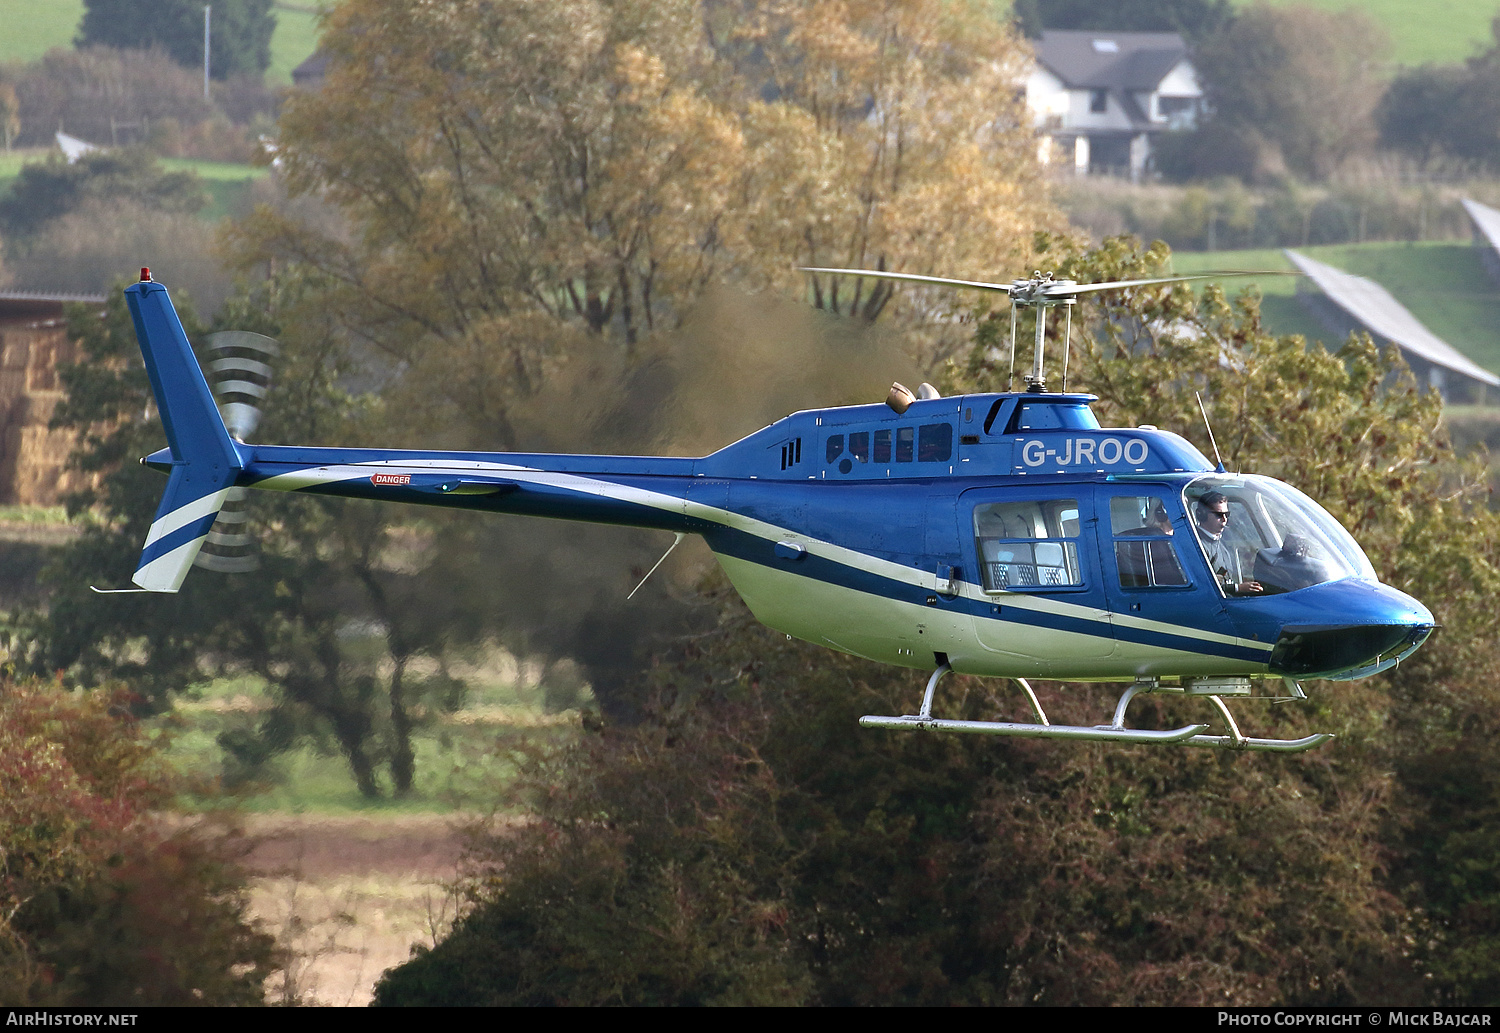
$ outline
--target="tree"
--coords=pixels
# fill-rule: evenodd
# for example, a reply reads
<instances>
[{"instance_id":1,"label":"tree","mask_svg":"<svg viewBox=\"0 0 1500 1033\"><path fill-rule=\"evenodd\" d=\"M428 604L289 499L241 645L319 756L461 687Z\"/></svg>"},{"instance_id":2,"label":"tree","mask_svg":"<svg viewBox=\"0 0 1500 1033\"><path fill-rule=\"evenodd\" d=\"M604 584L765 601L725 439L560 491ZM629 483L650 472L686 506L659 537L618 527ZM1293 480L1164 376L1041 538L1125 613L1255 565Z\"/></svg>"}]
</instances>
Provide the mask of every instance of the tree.
<instances>
[{"instance_id":1,"label":"tree","mask_svg":"<svg viewBox=\"0 0 1500 1033\"><path fill-rule=\"evenodd\" d=\"M19 99L12 83L0 83L0 139L3 139L4 152L9 153L12 142L20 133L21 128Z\"/></svg>"},{"instance_id":2,"label":"tree","mask_svg":"<svg viewBox=\"0 0 1500 1033\"><path fill-rule=\"evenodd\" d=\"M1491 25L1496 44L1459 66L1425 66L1398 74L1381 100L1377 113L1382 143L1426 162L1441 155L1481 163L1495 163L1500 154L1500 68L1500 17Z\"/></svg>"},{"instance_id":3,"label":"tree","mask_svg":"<svg viewBox=\"0 0 1500 1033\"><path fill-rule=\"evenodd\" d=\"M280 704L264 716L258 734L221 739L242 773L255 776L265 761L305 736L330 739L346 759L359 790L369 798L382 794L380 768L388 767L393 791L403 796L415 786L411 707L428 683L408 673L416 655L434 655L477 634L483 602L454 593L455 570L465 566L462 549L419 549L402 561L391 558L388 511L334 499L258 498L261 567L240 575L198 570L177 596L130 597L127 606L101 606L87 584L127 584L163 486L159 476L130 460L162 447L163 431L149 404L149 388L122 294L110 298L106 320L80 310L71 317L85 359L60 372L68 393L55 414L56 425L77 428L83 439L72 462L102 477L101 489L68 499L73 513L91 509L100 519L59 556L49 574L60 586L47 611L28 616L24 661L40 671L68 670L81 684L128 678L152 709L163 705L170 694L225 669L258 674L275 690ZM237 328L267 332L281 339L280 389L272 393L264 429L292 440L315 440L334 428L357 442L381 423L377 404L353 399L337 385L349 368L340 339L310 307L297 279L289 275L230 305L222 316ZM181 309L188 334L204 333L189 309ZM362 638L350 632L361 621L377 630ZM426 536L442 541L442 522Z\"/></svg>"},{"instance_id":4,"label":"tree","mask_svg":"<svg viewBox=\"0 0 1500 1033\"><path fill-rule=\"evenodd\" d=\"M1382 145L1403 151L1425 163L1445 153L1457 154L1467 149L1455 136L1455 117L1462 107L1464 95L1471 84L1471 76L1460 66L1429 66L1404 71L1396 76L1382 97L1376 115Z\"/></svg>"},{"instance_id":5,"label":"tree","mask_svg":"<svg viewBox=\"0 0 1500 1033\"><path fill-rule=\"evenodd\" d=\"M214 115L214 106L203 94L201 74L177 64L160 51L123 50L105 46L94 46L79 50L53 49L36 62L12 68L22 127L17 143L34 146L51 145L56 130L97 143L113 145L141 141L173 124L192 128Z\"/></svg>"},{"instance_id":6,"label":"tree","mask_svg":"<svg viewBox=\"0 0 1500 1033\"><path fill-rule=\"evenodd\" d=\"M129 0L85 0L85 10L74 45L80 48L97 45L144 50L159 46L182 66L202 68L204 56L204 7L211 6L210 75L219 80L245 73L260 76L270 65L270 42L275 26L271 0L218 0L208 6L196 0L156 0L145 17L139 5Z\"/></svg>"},{"instance_id":7,"label":"tree","mask_svg":"<svg viewBox=\"0 0 1500 1033\"><path fill-rule=\"evenodd\" d=\"M120 150L90 153L70 164L54 156L46 162L24 165L6 197L0 201L0 229L13 246L38 232L45 224L78 209L93 200L118 203L127 200L159 212L195 215L209 201L198 177L194 172L166 172L151 154L137 147Z\"/></svg>"},{"instance_id":8,"label":"tree","mask_svg":"<svg viewBox=\"0 0 1500 1033\"><path fill-rule=\"evenodd\" d=\"M1108 0L1019 0L1015 5L1015 16L1030 37L1038 37L1043 29L1178 32L1191 42L1200 42L1224 28L1232 18L1232 8L1227 0Z\"/></svg>"},{"instance_id":9,"label":"tree","mask_svg":"<svg viewBox=\"0 0 1500 1033\"><path fill-rule=\"evenodd\" d=\"M1265 149L1258 161L1263 174L1274 173L1281 162L1297 176L1326 179L1345 159L1368 151L1375 138L1373 110L1382 92L1383 60L1389 49L1389 37L1369 16L1354 8L1335 13L1308 7L1272 7L1262 4L1245 9L1221 32L1202 42L1196 58L1212 115L1204 127L1203 174L1240 171L1212 165L1217 140L1228 134Z\"/></svg>"},{"instance_id":10,"label":"tree","mask_svg":"<svg viewBox=\"0 0 1500 1033\"><path fill-rule=\"evenodd\" d=\"M793 265L941 259L1008 269L1025 254L1031 224L1045 212L1028 135L1007 84L1023 53L1003 27L966 4L854 5L834 47L820 29L845 16L842 4L703 5L689 1L603 5L581 0L519 5L410 4L361 0L334 11L322 40L331 68L323 90L291 99L283 119L278 153L293 194L319 194L358 229L350 244L263 211L237 231L242 262L308 262L341 288L328 298L351 328L410 369L414 405L446 405L445 423L468 422L468 441L509 447L518 439L513 411L584 337L606 335L628 353L651 333L676 327L711 286L734 282L752 290L804 284ZM860 302L870 318L883 311L882 290ZM810 85L834 76L844 84L832 93ZM840 312L849 300L823 292Z\"/></svg>"},{"instance_id":11,"label":"tree","mask_svg":"<svg viewBox=\"0 0 1500 1033\"><path fill-rule=\"evenodd\" d=\"M255 929L248 916L244 875L220 846L191 829L172 832L151 821L147 813L169 800L173 787L154 745L129 714L129 693L119 689L74 695L52 685L15 680L0 677L0 920L0 992L11 1006L227 1005L261 1003L263 982L281 963L271 937Z\"/></svg>"},{"instance_id":12,"label":"tree","mask_svg":"<svg viewBox=\"0 0 1500 1033\"><path fill-rule=\"evenodd\" d=\"M754 226L753 247L812 266L895 268L931 274L963 269L1001 280L1025 264L1031 229L1054 224L1034 158L1034 133L1012 85L1022 77L1030 56L987 4L933 0L899 5L863 0L855 3L768 3L747 6L743 21L720 32L720 49L735 59L746 92L776 97L779 105L767 110L811 121L798 135L816 140L822 153L802 151L802 176L815 169L826 186L788 212L775 211ZM813 278L813 303L819 308L873 322L894 301L898 321L911 333L927 335L944 298L913 291L895 295L888 284ZM770 151L772 183L793 182L777 150ZM924 362L959 344L951 339L927 347Z\"/></svg>"}]
</instances>

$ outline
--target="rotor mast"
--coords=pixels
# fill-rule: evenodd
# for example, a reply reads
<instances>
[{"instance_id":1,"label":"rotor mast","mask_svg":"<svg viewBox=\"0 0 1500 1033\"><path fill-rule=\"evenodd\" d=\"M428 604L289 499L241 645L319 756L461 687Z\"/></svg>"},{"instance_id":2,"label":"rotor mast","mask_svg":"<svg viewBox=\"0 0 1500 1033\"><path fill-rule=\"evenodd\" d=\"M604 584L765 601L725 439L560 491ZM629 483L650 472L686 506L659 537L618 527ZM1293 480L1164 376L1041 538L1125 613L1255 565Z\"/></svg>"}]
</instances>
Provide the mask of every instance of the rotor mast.
<instances>
[{"instance_id":1,"label":"rotor mast","mask_svg":"<svg viewBox=\"0 0 1500 1033\"><path fill-rule=\"evenodd\" d=\"M1077 303L1074 296L1053 296L1041 295L1029 299L1012 296L1012 338L1011 345L1012 367L1010 378L1014 377L1014 358L1016 347L1016 321L1014 317L1015 309L1024 305L1036 308L1036 322L1032 372L1025 377L1028 392L1039 393L1046 391L1045 342L1046 313L1048 308L1055 306L1063 306L1065 310L1065 326L1063 348L1062 390L1066 391L1066 380L1071 330L1071 307Z\"/></svg>"}]
</instances>

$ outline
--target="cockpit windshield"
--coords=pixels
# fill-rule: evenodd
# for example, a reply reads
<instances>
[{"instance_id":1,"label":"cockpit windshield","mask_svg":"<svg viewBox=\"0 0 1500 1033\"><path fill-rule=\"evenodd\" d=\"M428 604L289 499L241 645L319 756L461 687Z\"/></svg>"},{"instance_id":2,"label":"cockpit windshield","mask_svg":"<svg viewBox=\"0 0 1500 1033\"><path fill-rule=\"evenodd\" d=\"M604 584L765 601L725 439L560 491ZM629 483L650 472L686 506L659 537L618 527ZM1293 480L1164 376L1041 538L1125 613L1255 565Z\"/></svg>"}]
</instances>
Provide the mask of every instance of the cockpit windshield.
<instances>
[{"instance_id":1,"label":"cockpit windshield","mask_svg":"<svg viewBox=\"0 0 1500 1033\"><path fill-rule=\"evenodd\" d=\"M1251 475L1210 475L1194 479L1184 490L1184 502L1200 545L1221 587L1230 595L1248 594L1242 587L1248 582L1259 583L1259 594L1285 593L1318 584L1352 577L1376 579L1375 571L1355 539L1317 503L1291 486L1267 477Z\"/></svg>"}]
</instances>

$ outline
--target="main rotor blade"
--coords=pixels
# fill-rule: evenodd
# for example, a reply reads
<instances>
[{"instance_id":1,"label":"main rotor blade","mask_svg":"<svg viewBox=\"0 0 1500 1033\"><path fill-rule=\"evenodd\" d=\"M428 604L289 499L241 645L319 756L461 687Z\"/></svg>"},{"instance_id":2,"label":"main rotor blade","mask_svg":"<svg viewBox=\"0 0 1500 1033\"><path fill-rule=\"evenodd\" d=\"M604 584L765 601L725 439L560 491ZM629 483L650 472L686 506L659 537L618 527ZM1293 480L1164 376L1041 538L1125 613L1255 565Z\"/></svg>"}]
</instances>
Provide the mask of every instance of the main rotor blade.
<instances>
[{"instance_id":1,"label":"main rotor blade","mask_svg":"<svg viewBox=\"0 0 1500 1033\"><path fill-rule=\"evenodd\" d=\"M810 267L799 267L801 271L813 273L832 273L873 278L973 288L1003 292L1009 295L1018 289L1016 285L990 283L914 274L856 269Z\"/></svg>"},{"instance_id":2,"label":"main rotor blade","mask_svg":"<svg viewBox=\"0 0 1500 1033\"><path fill-rule=\"evenodd\" d=\"M1039 292L1045 296L1069 296L1110 289L1147 285L1234 277L1280 275L1306 275L1297 270L1251 270L1247 271L1226 271L1097 283L1044 285Z\"/></svg>"}]
</instances>

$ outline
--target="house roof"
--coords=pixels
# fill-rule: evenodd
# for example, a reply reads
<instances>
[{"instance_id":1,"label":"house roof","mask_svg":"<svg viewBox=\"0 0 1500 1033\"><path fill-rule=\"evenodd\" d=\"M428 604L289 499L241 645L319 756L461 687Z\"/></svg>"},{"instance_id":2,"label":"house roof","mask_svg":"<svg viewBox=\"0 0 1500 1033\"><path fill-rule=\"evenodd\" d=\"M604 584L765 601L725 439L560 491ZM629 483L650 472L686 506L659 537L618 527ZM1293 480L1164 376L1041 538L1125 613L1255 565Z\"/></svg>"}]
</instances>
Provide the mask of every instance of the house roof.
<instances>
[{"instance_id":1,"label":"house roof","mask_svg":"<svg viewBox=\"0 0 1500 1033\"><path fill-rule=\"evenodd\" d=\"M1500 377L1477 365L1430 331L1380 285L1369 279L1351 274L1288 249L1285 254L1331 301L1372 334L1427 362L1491 386L1500 386Z\"/></svg>"},{"instance_id":2,"label":"house roof","mask_svg":"<svg viewBox=\"0 0 1500 1033\"><path fill-rule=\"evenodd\" d=\"M316 89L322 82L325 77L329 60L329 56L321 50L316 50L293 70L291 74L294 84L300 87Z\"/></svg>"},{"instance_id":3,"label":"house roof","mask_svg":"<svg viewBox=\"0 0 1500 1033\"><path fill-rule=\"evenodd\" d=\"M0 294L0 325L45 323L62 319L65 312L64 306L69 303L82 303L103 306L107 300L103 294L17 290L2 290Z\"/></svg>"},{"instance_id":4,"label":"house roof","mask_svg":"<svg viewBox=\"0 0 1500 1033\"><path fill-rule=\"evenodd\" d=\"M1066 86L1077 89L1106 89L1124 92L1150 92L1189 54L1186 42L1176 33L1116 32L1069 30L1045 30L1036 48L1037 60L1061 79Z\"/></svg>"}]
</instances>

